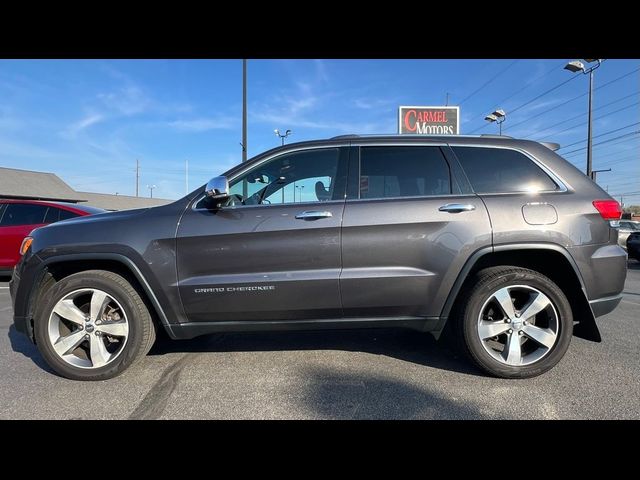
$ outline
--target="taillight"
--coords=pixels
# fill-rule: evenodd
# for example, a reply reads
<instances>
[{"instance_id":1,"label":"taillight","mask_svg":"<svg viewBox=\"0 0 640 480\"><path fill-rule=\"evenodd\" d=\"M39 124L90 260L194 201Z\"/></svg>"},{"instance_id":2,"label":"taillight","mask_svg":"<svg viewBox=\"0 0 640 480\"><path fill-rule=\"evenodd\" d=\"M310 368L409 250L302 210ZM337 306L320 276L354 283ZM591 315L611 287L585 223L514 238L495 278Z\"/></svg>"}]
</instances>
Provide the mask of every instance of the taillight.
<instances>
[{"instance_id":1,"label":"taillight","mask_svg":"<svg viewBox=\"0 0 640 480\"><path fill-rule=\"evenodd\" d=\"M598 211L603 219L611 221L616 221L620 219L622 214L622 210L619 203L614 200L596 200L592 202L594 206Z\"/></svg>"}]
</instances>

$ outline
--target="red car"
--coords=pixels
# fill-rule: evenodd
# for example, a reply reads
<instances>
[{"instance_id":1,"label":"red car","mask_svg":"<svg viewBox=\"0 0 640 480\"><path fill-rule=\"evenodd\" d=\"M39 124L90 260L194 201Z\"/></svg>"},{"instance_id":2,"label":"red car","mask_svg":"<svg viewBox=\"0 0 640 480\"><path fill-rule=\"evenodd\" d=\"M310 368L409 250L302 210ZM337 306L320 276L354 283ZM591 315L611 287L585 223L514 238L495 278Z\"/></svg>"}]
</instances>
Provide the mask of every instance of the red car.
<instances>
[{"instance_id":1,"label":"red car","mask_svg":"<svg viewBox=\"0 0 640 480\"><path fill-rule=\"evenodd\" d=\"M23 239L34 229L55 222L71 218L105 212L103 209L70 203L29 200L16 200L0 199L0 275L9 274L20 258L19 250Z\"/></svg>"}]
</instances>

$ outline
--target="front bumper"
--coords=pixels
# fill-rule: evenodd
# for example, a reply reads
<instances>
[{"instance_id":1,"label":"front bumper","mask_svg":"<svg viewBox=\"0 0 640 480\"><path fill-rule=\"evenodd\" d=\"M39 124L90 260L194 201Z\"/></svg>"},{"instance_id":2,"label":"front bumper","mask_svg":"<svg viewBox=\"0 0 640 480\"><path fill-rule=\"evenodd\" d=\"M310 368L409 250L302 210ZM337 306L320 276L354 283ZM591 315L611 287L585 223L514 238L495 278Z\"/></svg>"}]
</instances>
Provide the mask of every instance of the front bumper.
<instances>
[{"instance_id":1,"label":"front bumper","mask_svg":"<svg viewBox=\"0 0 640 480\"><path fill-rule=\"evenodd\" d=\"M23 258L15 267L9 284L9 291L12 302L14 315L13 319L15 327L17 331L26 335L31 341L35 343L32 324L28 308L28 301L30 292L26 291L24 287L20 289L21 284L25 281L24 269L25 263Z\"/></svg>"}]
</instances>

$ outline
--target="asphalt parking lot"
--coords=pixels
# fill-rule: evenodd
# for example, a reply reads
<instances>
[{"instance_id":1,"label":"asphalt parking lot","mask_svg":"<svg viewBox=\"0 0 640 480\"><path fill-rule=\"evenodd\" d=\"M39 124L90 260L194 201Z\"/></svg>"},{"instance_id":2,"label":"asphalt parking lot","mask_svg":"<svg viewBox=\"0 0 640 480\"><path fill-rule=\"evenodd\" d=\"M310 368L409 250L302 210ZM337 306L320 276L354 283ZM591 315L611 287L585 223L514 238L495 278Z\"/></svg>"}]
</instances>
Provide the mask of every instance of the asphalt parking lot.
<instances>
[{"instance_id":1,"label":"asphalt parking lot","mask_svg":"<svg viewBox=\"0 0 640 480\"><path fill-rule=\"evenodd\" d=\"M616 311L598 320L604 342L598 344L575 337L564 360L553 370L532 380L500 380L486 376L429 335L400 330L373 330L322 332L214 335L187 341L161 340L141 363L113 380L102 382L73 382L56 376L47 367L34 345L15 331L6 279L0 279L0 419L67 419L71 418L136 419L463 419L640 419L640 263L630 260L624 298Z\"/></svg>"}]
</instances>

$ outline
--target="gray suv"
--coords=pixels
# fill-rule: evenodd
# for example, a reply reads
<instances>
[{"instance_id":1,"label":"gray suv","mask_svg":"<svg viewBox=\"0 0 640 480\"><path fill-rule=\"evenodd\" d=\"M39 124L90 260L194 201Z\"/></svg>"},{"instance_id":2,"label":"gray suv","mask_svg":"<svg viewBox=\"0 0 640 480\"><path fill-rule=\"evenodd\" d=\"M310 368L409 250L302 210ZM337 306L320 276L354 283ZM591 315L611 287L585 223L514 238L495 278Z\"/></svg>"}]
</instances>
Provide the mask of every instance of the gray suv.
<instances>
[{"instance_id":1,"label":"gray suv","mask_svg":"<svg viewBox=\"0 0 640 480\"><path fill-rule=\"evenodd\" d=\"M264 153L227 171L183 198L165 206L83 217L39 228L23 243L23 254L10 283L16 329L34 341L50 366L62 376L82 380L100 380L116 376L149 351L160 328L172 339L188 339L205 333L267 330L402 327L451 336L481 369L498 377L523 378L541 374L560 362L574 334L600 342L595 318L612 311L620 301L626 274L626 252L617 245L620 206L602 189L552 150L552 145L503 137L348 136L286 145Z\"/></svg>"}]
</instances>

